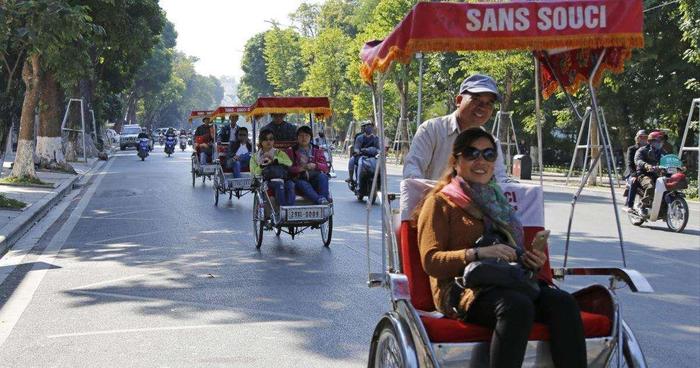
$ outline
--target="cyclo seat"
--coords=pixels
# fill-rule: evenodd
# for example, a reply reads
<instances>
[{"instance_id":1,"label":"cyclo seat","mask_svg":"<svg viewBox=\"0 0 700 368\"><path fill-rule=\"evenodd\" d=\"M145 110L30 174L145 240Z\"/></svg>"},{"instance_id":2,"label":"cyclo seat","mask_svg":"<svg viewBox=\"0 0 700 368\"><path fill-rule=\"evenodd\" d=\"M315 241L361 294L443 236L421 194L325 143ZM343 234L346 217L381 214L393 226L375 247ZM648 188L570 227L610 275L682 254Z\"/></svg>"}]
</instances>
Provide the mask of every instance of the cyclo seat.
<instances>
[{"instance_id":1,"label":"cyclo seat","mask_svg":"<svg viewBox=\"0 0 700 368\"><path fill-rule=\"evenodd\" d=\"M490 341L493 330L476 324L466 323L459 320L443 317L438 313L429 313L436 311L432 296L429 279L422 266L418 247L417 230L410 220L411 213L420 200L435 184L430 180L408 179L401 182L401 224L397 240L400 246L402 269L408 280L412 305L419 311L420 318L431 342L436 343L464 343ZM579 303L586 338L610 336L612 327L612 301L590 301L602 297L609 297L609 294L599 292L598 288L592 287L573 294ZM539 187L509 183L501 185L507 197L518 199L516 211L520 212L525 234L525 243L529 246L535 234L544 228L541 189L538 193ZM545 324L535 323L529 335L529 340L549 340L549 330ZM539 274L540 279L552 284L552 274L548 259Z\"/></svg>"}]
</instances>

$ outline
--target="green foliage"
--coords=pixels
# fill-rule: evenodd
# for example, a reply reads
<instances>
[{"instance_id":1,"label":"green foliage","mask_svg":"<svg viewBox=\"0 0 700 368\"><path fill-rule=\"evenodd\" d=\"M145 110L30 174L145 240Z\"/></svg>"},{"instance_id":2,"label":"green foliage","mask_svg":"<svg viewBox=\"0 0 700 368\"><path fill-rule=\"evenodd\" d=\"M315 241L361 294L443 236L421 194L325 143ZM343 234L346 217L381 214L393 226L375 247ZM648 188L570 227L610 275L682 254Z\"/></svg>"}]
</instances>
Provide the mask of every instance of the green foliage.
<instances>
[{"instance_id":1,"label":"green foliage","mask_svg":"<svg viewBox=\"0 0 700 368\"><path fill-rule=\"evenodd\" d=\"M265 45L263 53L267 67L266 72L267 78L274 89L275 95L290 96L299 95L301 85L305 78L306 70L302 60L301 41L299 34L295 31L291 29L281 29L276 27L264 34Z\"/></svg>"},{"instance_id":2,"label":"green foliage","mask_svg":"<svg viewBox=\"0 0 700 368\"><path fill-rule=\"evenodd\" d=\"M23 208L27 205L24 202L10 198L6 197L4 194L0 193L0 208L4 208L19 209Z\"/></svg>"},{"instance_id":3,"label":"green foliage","mask_svg":"<svg viewBox=\"0 0 700 368\"><path fill-rule=\"evenodd\" d=\"M36 177L30 177L26 176L20 177L13 176L10 176L0 179L0 183L14 185L45 186L53 187L52 183L45 182L41 180Z\"/></svg>"},{"instance_id":4,"label":"green foliage","mask_svg":"<svg viewBox=\"0 0 700 368\"><path fill-rule=\"evenodd\" d=\"M246 42L241 63L241 68L244 73L241 79L238 91L238 98L244 104L250 105L260 96L269 96L273 94L273 88L267 77L267 64L264 56L265 42L265 32L255 35Z\"/></svg>"}]
</instances>

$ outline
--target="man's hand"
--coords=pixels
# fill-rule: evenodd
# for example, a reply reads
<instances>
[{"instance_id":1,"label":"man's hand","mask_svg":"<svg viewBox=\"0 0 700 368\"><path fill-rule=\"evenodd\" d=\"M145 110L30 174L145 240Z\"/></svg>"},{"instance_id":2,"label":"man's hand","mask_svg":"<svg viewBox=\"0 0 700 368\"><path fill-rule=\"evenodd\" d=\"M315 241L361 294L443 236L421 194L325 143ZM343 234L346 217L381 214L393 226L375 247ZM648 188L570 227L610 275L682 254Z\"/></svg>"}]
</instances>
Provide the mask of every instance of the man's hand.
<instances>
[{"instance_id":1,"label":"man's hand","mask_svg":"<svg viewBox=\"0 0 700 368\"><path fill-rule=\"evenodd\" d=\"M239 155L234 155L233 158L234 161L239 161L240 159Z\"/></svg>"},{"instance_id":2,"label":"man's hand","mask_svg":"<svg viewBox=\"0 0 700 368\"><path fill-rule=\"evenodd\" d=\"M307 163L305 166L306 170L315 170L317 166L316 165L315 163Z\"/></svg>"}]
</instances>

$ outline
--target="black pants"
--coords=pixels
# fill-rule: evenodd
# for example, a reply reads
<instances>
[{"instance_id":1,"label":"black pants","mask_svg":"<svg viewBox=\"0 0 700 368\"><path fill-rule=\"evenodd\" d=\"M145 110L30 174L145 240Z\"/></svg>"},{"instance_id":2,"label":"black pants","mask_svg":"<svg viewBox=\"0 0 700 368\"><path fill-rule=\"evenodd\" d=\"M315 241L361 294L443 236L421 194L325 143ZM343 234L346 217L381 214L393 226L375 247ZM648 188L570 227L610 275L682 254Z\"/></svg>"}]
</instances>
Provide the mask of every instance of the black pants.
<instances>
[{"instance_id":1,"label":"black pants","mask_svg":"<svg viewBox=\"0 0 700 368\"><path fill-rule=\"evenodd\" d=\"M554 365L559 368L568 368L587 367L585 338L579 309L575 300L569 293L561 290L543 286L539 298L534 302L524 294L510 289L494 288L480 293L470 307L466 316L466 322L478 324L494 329L490 347L490 368L513 368L522 366L529 334L535 321L547 324L550 332L550 345Z\"/></svg>"}]
</instances>

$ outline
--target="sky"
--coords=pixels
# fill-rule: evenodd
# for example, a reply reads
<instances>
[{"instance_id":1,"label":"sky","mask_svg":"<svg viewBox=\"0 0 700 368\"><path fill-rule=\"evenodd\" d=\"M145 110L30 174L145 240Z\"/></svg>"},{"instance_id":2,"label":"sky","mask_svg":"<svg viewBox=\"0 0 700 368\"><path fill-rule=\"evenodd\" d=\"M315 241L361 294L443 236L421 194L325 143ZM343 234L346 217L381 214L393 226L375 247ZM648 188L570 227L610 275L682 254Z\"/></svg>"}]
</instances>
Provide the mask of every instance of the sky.
<instances>
[{"instance_id":1,"label":"sky","mask_svg":"<svg viewBox=\"0 0 700 368\"><path fill-rule=\"evenodd\" d=\"M238 81L243 73L239 67L246 41L254 35L272 27L266 20L277 20L283 27L290 24L288 14L294 12L303 1L299 0L159 0L160 5L166 12L167 17L175 26L178 33L176 49L199 59L196 65L197 72L204 75L225 76L234 76ZM307 0L307 2L320 3L320 0Z\"/></svg>"}]
</instances>

